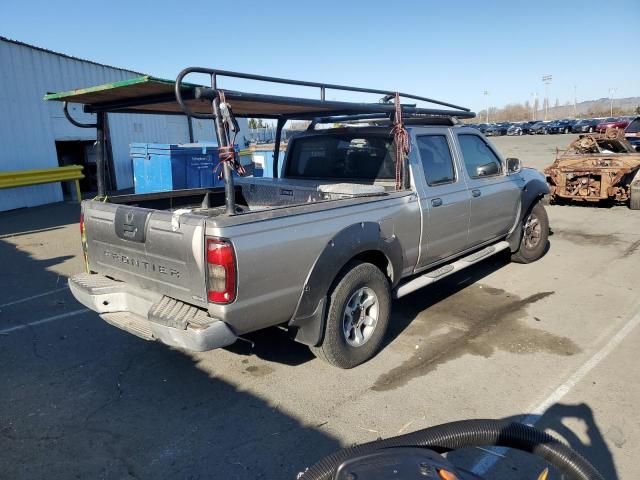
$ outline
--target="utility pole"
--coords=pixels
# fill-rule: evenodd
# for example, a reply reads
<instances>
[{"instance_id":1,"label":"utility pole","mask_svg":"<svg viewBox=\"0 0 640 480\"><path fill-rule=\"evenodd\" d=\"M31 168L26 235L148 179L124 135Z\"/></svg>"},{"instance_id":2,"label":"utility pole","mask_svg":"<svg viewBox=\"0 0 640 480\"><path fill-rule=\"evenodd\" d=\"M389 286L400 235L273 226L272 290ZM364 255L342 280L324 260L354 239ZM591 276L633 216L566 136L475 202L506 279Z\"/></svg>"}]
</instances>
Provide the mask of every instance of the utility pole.
<instances>
[{"instance_id":1,"label":"utility pole","mask_svg":"<svg viewBox=\"0 0 640 480\"><path fill-rule=\"evenodd\" d=\"M542 81L545 85L545 115L544 120L546 121L548 118L548 102L549 104L548 96L549 84L551 83L552 79L552 75L548 74L546 74L542 76Z\"/></svg>"},{"instance_id":2,"label":"utility pole","mask_svg":"<svg viewBox=\"0 0 640 480\"><path fill-rule=\"evenodd\" d=\"M533 92L529 94L532 98L531 109L531 120L534 121L536 120L536 110L537 96L537 92Z\"/></svg>"},{"instance_id":3,"label":"utility pole","mask_svg":"<svg viewBox=\"0 0 640 480\"><path fill-rule=\"evenodd\" d=\"M613 114L613 106L614 96L617 89L615 88L609 88L610 106L610 115L612 118Z\"/></svg>"},{"instance_id":4,"label":"utility pole","mask_svg":"<svg viewBox=\"0 0 640 480\"><path fill-rule=\"evenodd\" d=\"M574 83L574 118L576 118L578 117L577 112L577 87Z\"/></svg>"},{"instance_id":5,"label":"utility pole","mask_svg":"<svg viewBox=\"0 0 640 480\"><path fill-rule=\"evenodd\" d=\"M486 89L484 92L486 108L486 122L488 125L489 121L489 103L488 96L489 98L489 93Z\"/></svg>"}]
</instances>

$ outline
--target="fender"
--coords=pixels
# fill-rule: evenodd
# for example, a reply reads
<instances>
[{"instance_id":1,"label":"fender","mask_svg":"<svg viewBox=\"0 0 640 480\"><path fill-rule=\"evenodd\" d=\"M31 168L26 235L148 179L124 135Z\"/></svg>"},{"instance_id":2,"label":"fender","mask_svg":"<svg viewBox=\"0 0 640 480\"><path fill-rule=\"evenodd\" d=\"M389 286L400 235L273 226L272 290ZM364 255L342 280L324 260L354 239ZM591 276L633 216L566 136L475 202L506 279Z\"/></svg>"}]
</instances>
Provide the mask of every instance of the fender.
<instances>
[{"instance_id":1,"label":"fender","mask_svg":"<svg viewBox=\"0 0 640 480\"><path fill-rule=\"evenodd\" d=\"M522 170L521 174L525 181L521 194L521 204L520 213L515 228L506 239L510 244L510 249L513 253L518 250L522 235L522 223L525 217L536 202L549 193L549 188L544 176L535 169L526 168Z\"/></svg>"},{"instance_id":2,"label":"fender","mask_svg":"<svg viewBox=\"0 0 640 480\"><path fill-rule=\"evenodd\" d=\"M369 251L377 251L385 255L389 267L386 273L390 278L393 286L399 281L402 269L403 258L401 245L394 234L385 239L379 223L373 222L361 222L352 225L338 232L327 244L316 260L305 282L296 310L289 325L295 333L295 340L310 345L317 345L321 340L324 329L325 313L328 292L337 276L346 264L357 255Z\"/></svg>"}]
</instances>

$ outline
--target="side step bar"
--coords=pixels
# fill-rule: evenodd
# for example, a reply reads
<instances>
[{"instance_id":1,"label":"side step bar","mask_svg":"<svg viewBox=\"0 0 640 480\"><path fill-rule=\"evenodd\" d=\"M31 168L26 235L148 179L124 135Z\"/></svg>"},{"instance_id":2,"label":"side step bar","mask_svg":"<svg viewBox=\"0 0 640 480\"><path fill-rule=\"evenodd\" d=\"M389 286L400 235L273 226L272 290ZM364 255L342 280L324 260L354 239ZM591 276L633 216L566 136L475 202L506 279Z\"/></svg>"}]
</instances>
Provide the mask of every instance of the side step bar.
<instances>
[{"instance_id":1,"label":"side step bar","mask_svg":"<svg viewBox=\"0 0 640 480\"><path fill-rule=\"evenodd\" d=\"M502 241L484 248L465 257L463 257L451 263L446 264L419 276L402 284L395 289L394 298L400 298L423 287L470 266L480 261L501 251L508 249L510 245L507 241Z\"/></svg>"}]
</instances>

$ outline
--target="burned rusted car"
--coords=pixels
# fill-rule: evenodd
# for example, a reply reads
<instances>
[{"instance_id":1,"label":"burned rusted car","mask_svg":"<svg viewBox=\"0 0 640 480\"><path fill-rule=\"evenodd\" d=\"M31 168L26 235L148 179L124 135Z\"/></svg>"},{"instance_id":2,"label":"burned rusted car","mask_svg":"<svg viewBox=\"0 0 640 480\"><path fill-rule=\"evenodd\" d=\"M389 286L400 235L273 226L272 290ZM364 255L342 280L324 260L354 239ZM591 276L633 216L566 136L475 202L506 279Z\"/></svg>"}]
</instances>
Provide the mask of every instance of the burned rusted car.
<instances>
[{"instance_id":1,"label":"burned rusted car","mask_svg":"<svg viewBox=\"0 0 640 480\"><path fill-rule=\"evenodd\" d=\"M640 155L625 137L624 131L617 129L609 129L603 134L594 134L582 135L572 142L564 152L558 154L554 163L544 170L549 186L552 201L566 200L575 201L597 202L606 200L618 202L629 202L630 209L640 209Z\"/></svg>"}]
</instances>

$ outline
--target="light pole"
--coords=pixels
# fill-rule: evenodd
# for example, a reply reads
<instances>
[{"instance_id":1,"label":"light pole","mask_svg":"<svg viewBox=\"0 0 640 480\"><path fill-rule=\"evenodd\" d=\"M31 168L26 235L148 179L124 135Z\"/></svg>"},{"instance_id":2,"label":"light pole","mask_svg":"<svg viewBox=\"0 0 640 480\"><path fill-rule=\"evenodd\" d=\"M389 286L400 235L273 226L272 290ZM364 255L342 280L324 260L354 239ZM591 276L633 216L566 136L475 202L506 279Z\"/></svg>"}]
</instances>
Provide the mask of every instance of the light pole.
<instances>
[{"instance_id":1,"label":"light pole","mask_svg":"<svg viewBox=\"0 0 640 480\"><path fill-rule=\"evenodd\" d=\"M548 115L548 89L552 79L552 75L548 74L546 74L542 76L542 81L545 85L545 115L544 119L546 122Z\"/></svg>"},{"instance_id":2,"label":"light pole","mask_svg":"<svg viewBox=\"0 0 640 480\"><path fill-rule=\"evenodd\" d=\"M531 111L531 120L534 121L536 120L537 94L537 92L534 92L530 93L530 94L532 98Z\"/></svg>"},{"instance_id":3,"label":"light pole","mask_svg":"<svg viewBox=\"0 0 640 480\"><path fill-rule=\"evenodd\" d=\"M614 96L617 89L615 88L609 88L610 106L610 117L614 116L613 115L613 100L614 100L613 96Z\"/></svg>"},{"instance_id":4,"label":"light pole","mask_svg":"<svg viewBox=\"0 0 640 480\"><path fill-rule=\"evenodd\" d=\"M574 83L574 118L576 118L578 117L577 110L577 87Z\"/></svg>"},{"instance_id":5,"label":"light pole","mask_svg":"<svg viewBox=\"0 0 640 480\"><path fill-rule=\"evenodd\" d=\"M486 89L484 92L486 108L486 122L488 125L489 121L489 103L488 96L489 98L489 93Z\"/></svg>"}]
</instances>

